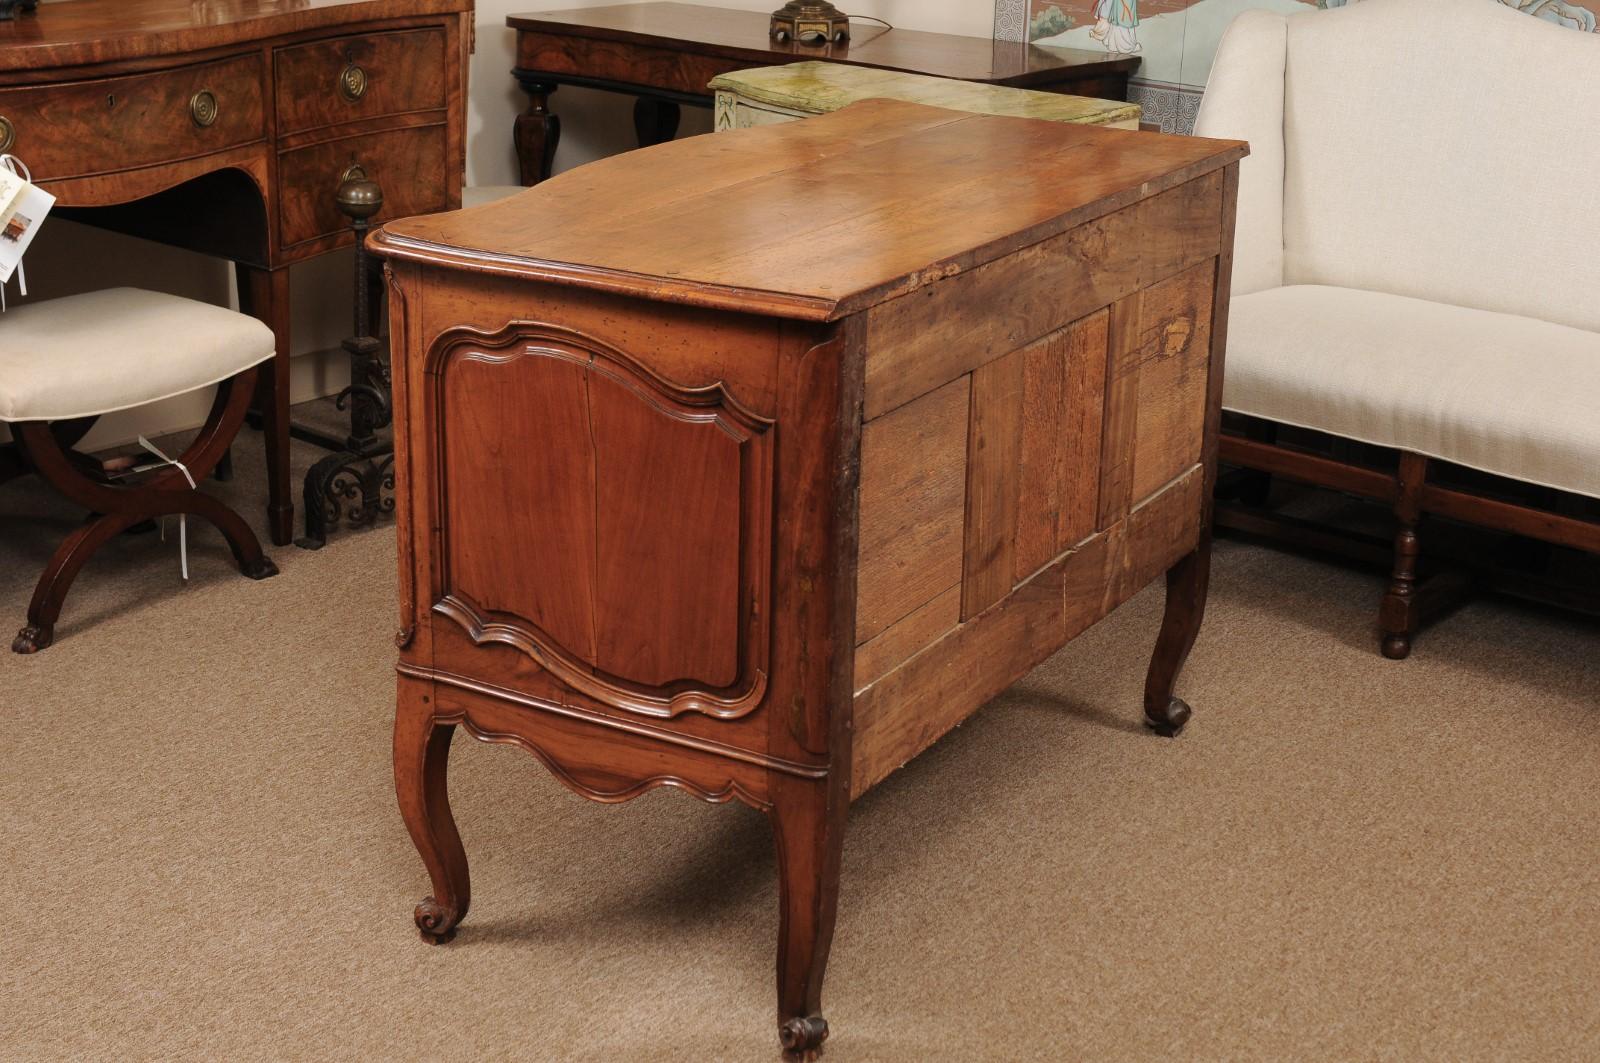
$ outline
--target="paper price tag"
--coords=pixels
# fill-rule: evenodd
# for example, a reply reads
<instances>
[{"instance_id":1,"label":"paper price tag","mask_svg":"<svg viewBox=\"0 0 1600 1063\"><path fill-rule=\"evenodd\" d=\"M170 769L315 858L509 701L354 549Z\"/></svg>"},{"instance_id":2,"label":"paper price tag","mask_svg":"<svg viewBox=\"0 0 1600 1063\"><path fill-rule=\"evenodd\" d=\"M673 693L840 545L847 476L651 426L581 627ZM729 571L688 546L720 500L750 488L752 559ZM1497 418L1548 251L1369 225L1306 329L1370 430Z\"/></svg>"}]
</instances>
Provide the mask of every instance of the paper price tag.
<instances>
[{"instance_id":1,"label":"paper price tag","mask_svg":"<svg viewBox=\"0 0 1600 1063\"><path fill-rule=\"evenodd\" d=\"M29 184L23 177L0 165L0 226L7 221L16 208L17 202L21 197Z\"/></svg>"},{"instance_id":2,"label":"paper price tag","mask_svg":"<svg viewBox=\"0 0 1600 1063\"><path fill-rule=\"evenodd\" d=\"M37 234L43 220L53 206L56 198L4 166L0 167L0 202L0 224L0 284L8 282L20 263L27 248ZM17 187L6 202L6 188Z\"/></svg>"}]
</instances>

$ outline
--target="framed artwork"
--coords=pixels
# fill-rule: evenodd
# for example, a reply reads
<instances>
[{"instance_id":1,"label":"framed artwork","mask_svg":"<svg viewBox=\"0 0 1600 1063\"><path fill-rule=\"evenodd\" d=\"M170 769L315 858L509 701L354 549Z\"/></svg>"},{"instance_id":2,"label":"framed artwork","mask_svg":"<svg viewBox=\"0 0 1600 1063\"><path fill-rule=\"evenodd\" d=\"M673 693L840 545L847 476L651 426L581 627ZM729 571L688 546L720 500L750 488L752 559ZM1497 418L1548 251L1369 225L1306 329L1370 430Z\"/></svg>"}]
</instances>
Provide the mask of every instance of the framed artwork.
<instances>
[{"instance_id":1,"label":"framed artwork","mask_svg":"<svg viewBox=\"0 0 1600 1063\"><path fill-rule=\"evenodd\" d=\"M998 39L1030 41L1042 45L1137 54L1142 65L1130 85L1130 98L1144 107L1146 121L1159 123L1165 132L1190 132L1218 43L1233 18L1246 9L1263 8L1289 14L1320 7L1335 7L1360 0L995 0L995 35ZM1597 32L1600 0L1500 0L1508 6L1581 32Z\"/></svg>"}]
</instances>

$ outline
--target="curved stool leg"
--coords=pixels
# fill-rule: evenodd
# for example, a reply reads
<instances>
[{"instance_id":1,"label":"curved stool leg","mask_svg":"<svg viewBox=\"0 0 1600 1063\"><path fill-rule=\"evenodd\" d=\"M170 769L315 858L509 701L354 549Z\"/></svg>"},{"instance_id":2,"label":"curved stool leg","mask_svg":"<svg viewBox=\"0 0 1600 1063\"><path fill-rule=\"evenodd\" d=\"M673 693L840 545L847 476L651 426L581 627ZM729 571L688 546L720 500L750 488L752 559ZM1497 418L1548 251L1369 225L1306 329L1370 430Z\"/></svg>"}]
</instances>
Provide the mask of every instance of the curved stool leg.
<instances>
[{"instance_id":1,"label":"curved stool leg","mask_svg":"<svg viewBox=\"0 0 1600 1063\"><path fill-rule=\"evenodd\" d=\"M253 580L262 580L278 574L277 566L264 553L257 537L246 521L236 512L215 498L197 491L192 491L184 494L173 493L172 505L166 512L191 514L204 518L218 528L228 543L242 574Z\"/></svg>"},{"instance_id":2,"label":"curved stool leg","mask_svg":"<svg viewBox=\"0 0 1600 1063\"><path fill-rule=\"evenodd\" d=\"M27 623L18 633L12 645L13 653L30 654L48 647L53 641L54 626L59 618L67 593L80 570L94 552L142 518L127 514L109 514L92 517L64 540L54 553L36 585L27 614Z\"/></svg>"},{"instance_id":3,"label":"curved stool leg","mask_svg":"<svg viewBox=\"0 0 1600 1063\"><path fill-rule=\"evenodd\" d=\"M70 500L97 514L60 545L39 581L28 614L28 622L12 643L15 653L34 653L52 644L53 628L73 579L94 551L125 529L162 515L188 513L210 520L225 536L244 576L259 580L278 573L246 522L220 501L191 487L179 468L166 468L141 485L131 487L108 483L85 471L85 461L65 448L62 439L81 438L92 418L81 424L59 425L38 421L13 423L12 432L29 464L48 482ZM200 483L214 470L242 425L256 371L251 368L220 384L206 424L179 460Z\"/></svg>"}]
</instances>

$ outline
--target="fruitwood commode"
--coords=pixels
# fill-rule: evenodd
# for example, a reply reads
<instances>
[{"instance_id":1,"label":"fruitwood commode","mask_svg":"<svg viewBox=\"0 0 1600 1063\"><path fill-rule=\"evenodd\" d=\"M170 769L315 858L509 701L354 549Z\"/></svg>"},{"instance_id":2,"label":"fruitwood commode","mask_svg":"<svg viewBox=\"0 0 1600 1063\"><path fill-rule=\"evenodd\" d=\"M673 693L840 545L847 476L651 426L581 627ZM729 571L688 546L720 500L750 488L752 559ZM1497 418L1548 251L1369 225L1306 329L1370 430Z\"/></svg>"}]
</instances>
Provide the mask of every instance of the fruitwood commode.
<instances>
[{"instance_id":1,"label":"fruitwood commode","mask_svg":"<svg viewBox=\"0 0 1600 1063\"><path fill-rule=\"evenodd\" d=\"M590 165L488 207L390 223L372 241L390 260L398 437L401 633L394 764L401 810L433 882L415 917L427 939L447 941L469 907L468 867L446 797L447 750L457 724L481 740L523 746L580 795L618 803L665 784L717 803L737 799L769 814L776 833L782 902L777 985L782 1044L805 1055L826 1037L819 995L834 921L847 804L1163 572L1169 597L1147 683L1144 712L1155 730L1174 735L1190 715L1172 689L1202 617L1209 561L1209 489L1214 469L1236 176L1244 144L965 114L876 99L803 122L675 142Z\"/></svg>"}]
</instances>

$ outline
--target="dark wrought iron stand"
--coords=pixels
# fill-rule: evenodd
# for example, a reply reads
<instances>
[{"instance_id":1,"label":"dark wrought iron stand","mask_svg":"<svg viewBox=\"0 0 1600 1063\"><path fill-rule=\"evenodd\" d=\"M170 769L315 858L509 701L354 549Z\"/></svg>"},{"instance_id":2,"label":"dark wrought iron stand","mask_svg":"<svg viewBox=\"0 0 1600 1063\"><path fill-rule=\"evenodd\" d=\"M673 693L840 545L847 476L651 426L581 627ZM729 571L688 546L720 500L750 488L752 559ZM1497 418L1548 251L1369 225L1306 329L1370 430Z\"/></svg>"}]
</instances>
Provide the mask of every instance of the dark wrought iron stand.
<instances>
[{"instance_id":1,"label":"dark wrought iron stand","mask_svg":"<svg viewBox=\"0 0 1600 1063\"><path fill-rule=\"evenodd\" d=\"M382 356L384 343L371 333L371 271L365 241L372 216L383 206L382 189L358 167L353 167L338 190L338 208L351 219L356 238L355 275L355 335L342 343L350 358L350 385L336 397L337 409L350 411L351 430L340 449L317 462L308 472L304 487L305 536L295 541L302 548L316 550L325 545L329 530L342 521L352 528L369 525L395 509L393 441L377 434L393 422L390 370Z\"/></svg>"}]
</instances>

